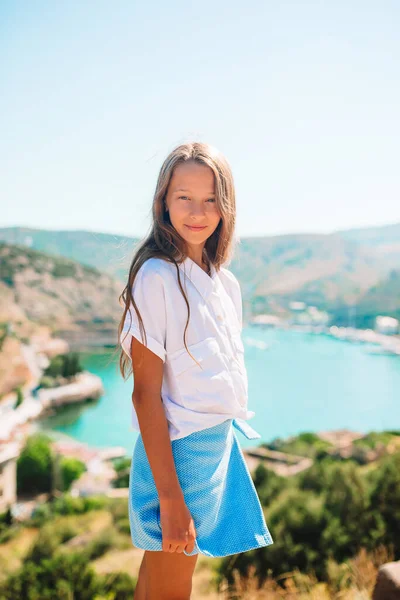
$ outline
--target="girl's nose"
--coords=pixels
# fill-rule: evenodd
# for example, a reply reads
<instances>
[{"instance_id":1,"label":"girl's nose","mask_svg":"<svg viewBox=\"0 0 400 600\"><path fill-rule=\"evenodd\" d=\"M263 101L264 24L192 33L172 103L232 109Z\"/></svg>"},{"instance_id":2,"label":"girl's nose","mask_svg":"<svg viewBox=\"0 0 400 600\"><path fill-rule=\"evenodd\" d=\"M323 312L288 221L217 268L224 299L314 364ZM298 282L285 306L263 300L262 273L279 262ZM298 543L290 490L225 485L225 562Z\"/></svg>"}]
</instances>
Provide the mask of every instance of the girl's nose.
<instances>
[{"instance_id":1,"label":"girl's nose","mask_svg":"<svg viewBox=\"0 0 400 600\"><path fill-rule=\"evenodd\" d=\"M197 216L201 216L205 214L205 209L203 205L202 204L198 205L192 204L190 212L191 215Z\"/></svg>"}]
</instances>

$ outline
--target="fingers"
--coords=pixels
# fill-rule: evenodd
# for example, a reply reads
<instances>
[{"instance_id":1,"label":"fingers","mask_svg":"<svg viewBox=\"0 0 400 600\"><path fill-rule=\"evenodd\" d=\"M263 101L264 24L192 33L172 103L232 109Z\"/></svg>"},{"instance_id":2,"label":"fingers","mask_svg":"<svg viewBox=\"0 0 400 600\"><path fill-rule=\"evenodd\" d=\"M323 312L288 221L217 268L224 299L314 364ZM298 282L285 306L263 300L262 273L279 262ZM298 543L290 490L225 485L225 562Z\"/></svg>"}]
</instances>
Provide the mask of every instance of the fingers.
<instances>
[{"instance_id":1,"label":"fingers","mask_svg":"<svg viewBox=\"0 0 400 600\"><path fill-rule=\"evenodd\" d=\"M181 546L177 544L169 544L169 548L168 548L167 552L175 552L178 554L182 554L184 550L189 554L194 551L194 541L189 543L185 545L187 546Z\"/></svg>"},{"instance_id":2,"label":"fingers","mask_svg":"<svg viewBox=\"0 0 400 600\"><path fill-rule=\"evenodd\" d=\"M185 546L185 543L169 542L167 540L163 540L162 545L162 549L163 551L173 553L173 552L182 553Z\"/></svg>"},{"instance_id":3,"label":"fingers","mask_svg":"<svg viewBox=\"0 0 400 600\"><path fill-rule=\"evenodd\" d=\"M188 543L185 548L185 550L187 553L191 553L193 550L195 545L194 541L189 543Z\"/></svg>"},{"instance_id":4,"label":"fingers","mask_svg":"<svg viewBox=\"0 0 400 600\"><path fill-rule=\"evenodd\" d=\"M195 540L197 536L197 533L194 525L192 522L192 526L190 530L188 543L186 544L185 551L189 553L191 553L193 550L195 546Z\"/></svg>"},{"instance_id":5,"label":"fingers","mask_svg":"<svg viewBox=\"0 0 400 600\"><path fill-rule=\"evenodd\" d=\"M183 553L183 546L181 545L174 544L170 544L169 551L170 552Z\"/></svg>"},{"instance_id":6,"label":"fingers","mask_svg":"<svg viewBox=\"0 0 400 600\"><path fill-rule=\"evenodd\" d=\"M190 553L193 551L195 544L195 539L193 538L186 542L169 542L166 540L162 542L162 550L166 552L175 553L173 552L179 553L183 553L184 550Z\"/></svg>"},{"instance_id":7,"label":"fingers","mask_svg":"<svg viewBox=\"0 0 400 600\"><path fill-rule=\"evenodd\" d=\"M188 528L180 531L180 535L174 536L175 537L162 534L162 549L164 552L175 553L182 553L185 551L191 553L195 546L195 541L197 536L197 532L194 523L193 519L191 519Z\"/></svg>"}]
</instances>

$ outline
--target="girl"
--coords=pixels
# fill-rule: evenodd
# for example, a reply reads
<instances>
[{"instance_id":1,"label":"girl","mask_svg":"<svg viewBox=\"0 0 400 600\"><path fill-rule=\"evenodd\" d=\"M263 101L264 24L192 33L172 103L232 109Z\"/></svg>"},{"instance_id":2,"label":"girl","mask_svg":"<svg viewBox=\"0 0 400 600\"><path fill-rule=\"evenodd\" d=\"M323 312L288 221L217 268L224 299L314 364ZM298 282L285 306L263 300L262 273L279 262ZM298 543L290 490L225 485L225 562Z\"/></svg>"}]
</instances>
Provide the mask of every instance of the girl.
<instances>
[{"instance_id":1,"label":"girl","mask_svg":"<svg viewBox=\"0 0 400 600\"><path fill-rule=\"evenodd\" d=\"M262 437L246 421L256 414L246 408L248 386L241 335L242 321L242 302L240 285L231 271L224 267L231 251L236 216L235 192L232 174L228 162L215 148L203 143L188 143L176 147L164 161L159 174L152 207L153 222L150 233L137 249L130 268L128 282L121 295L125 305L118 332L122 348L120 363L122 375L126 379L128 366L133 366L134 388L132 395L132 425L139 433L133 452L129 485L129 518L133 545L145 550L135 593L135 600L186 600L190 597L193 573L199 552L208 556L225 556L273 544L256 491L233 426L251 440Z\"/></svg>"}]
</instances>

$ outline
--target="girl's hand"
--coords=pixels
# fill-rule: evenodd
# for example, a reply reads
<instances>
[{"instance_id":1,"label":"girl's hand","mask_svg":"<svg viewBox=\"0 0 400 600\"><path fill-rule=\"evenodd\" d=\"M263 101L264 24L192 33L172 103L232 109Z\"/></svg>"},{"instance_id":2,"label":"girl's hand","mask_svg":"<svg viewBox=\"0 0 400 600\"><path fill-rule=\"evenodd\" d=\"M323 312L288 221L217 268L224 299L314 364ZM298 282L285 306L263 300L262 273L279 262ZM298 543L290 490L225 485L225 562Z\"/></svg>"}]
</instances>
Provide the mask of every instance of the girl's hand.
<instances>
[{"instance_id":1,"label":"girl's hand","mask_svg":"<svg viewBox=\"0 0 400 600\"><path fill-rule=\"evenodd\" d=\"M162 531L162 551L182 553L185 549L189 554L194 548L194 541L196 537L196 532L194 522L186 504L183 499L177 500L169 500L160 504L160 519Z\"/></svg>"}]
</instances>

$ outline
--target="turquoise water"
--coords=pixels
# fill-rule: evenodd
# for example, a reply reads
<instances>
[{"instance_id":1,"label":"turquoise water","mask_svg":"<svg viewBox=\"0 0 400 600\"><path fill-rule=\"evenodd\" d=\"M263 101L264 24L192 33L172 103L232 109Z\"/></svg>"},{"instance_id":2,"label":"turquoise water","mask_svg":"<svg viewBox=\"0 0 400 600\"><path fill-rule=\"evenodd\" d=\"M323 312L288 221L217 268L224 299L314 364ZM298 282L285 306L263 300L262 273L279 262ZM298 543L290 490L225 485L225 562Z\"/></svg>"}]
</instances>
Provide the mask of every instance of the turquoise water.
<instances>
[{"instance_id":1,"label":"turquoise water","mask_svg":"<svg viewBox=\"0 0 400 600\"><path fill-rule=\"evenodd\" d=\"M347 428L361 432L400 429L400 357L368 354L364 345L342 341L326 336L287 330L262 330L249 326L242 331L249 382L249 409L257 413L249 422L262 436L261 441L268 441L276 437L285 437L303 432ZM132 379L124 383L118 369L118 354L110 365L111 353L93 354L81 353L81 360L84 368L101 376L105 390L104 396L95 403L64 409L56 416L44 421L42 427L59 431L95 447L124 446L130 455L138 434L130 428ZM235 429L243 448L257 444L259 440L249 440Z\"/></svg>"}]
</instances>

